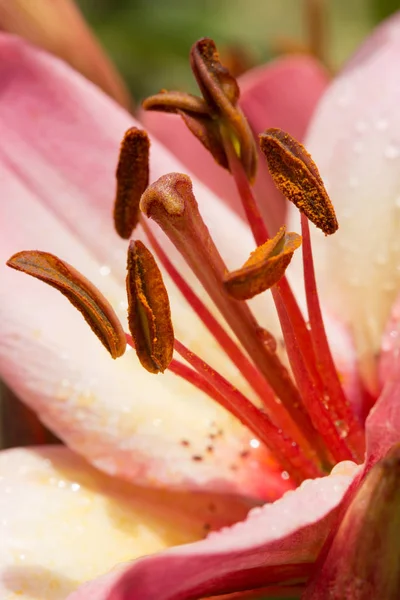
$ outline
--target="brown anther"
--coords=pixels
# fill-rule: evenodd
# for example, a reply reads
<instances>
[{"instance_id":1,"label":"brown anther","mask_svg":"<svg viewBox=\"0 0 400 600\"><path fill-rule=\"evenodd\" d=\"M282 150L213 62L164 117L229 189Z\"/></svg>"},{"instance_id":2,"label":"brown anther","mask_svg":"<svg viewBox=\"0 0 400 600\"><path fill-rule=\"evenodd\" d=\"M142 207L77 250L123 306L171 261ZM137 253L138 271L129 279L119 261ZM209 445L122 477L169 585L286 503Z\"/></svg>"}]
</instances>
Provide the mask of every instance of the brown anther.
<instances>
[{"instance_id":1,"label":"brown anther","mask_svg":"<svg viewBox=\"0 0 400 600\"><path fill-rule=\"evenodd\" d=\"M218 165L229 170L229 162L224 147L224 143L218 122L207 116L189 114L183 111L178 111L178 112L186 125L191 132L211 154Z\"/></svg>"},{"instance_id":2,"label":"brown anther","mask_svg":"<svg viewBox=\"0 0 400 600\"><path fill-rule=\"evenodd\" d=\"M124 331L116 314L108 301L96 287L73 267L52 254L38 251L23 251L15 254L7 261L7 265L17 270L28 274L42 281L59 290L82 314L93 331L114 359L123 355L126 347L126 340Z\"/></svg>"},{"instance_id":3,"label":"brown anther","mask_svg":"<svg viewBox=\"0 0 400 600\"><path fill-rule=\"evenodd\" d=\"M116 173L117 185L116 197L114 207L114 222L117 233L124 239L129 239L133 231L138 223L140 214L139 207L140 198L147 187L149 182L149 152L150 144L148 136L146 132L135 127L131 127L125 134L121 145L119 159Z\"/></svg>"},{"instance_id":4,"label":"brown anther","mask_svg":"<svg viewBox=\"0 0 400 600\"><path fill-rule=\"evenodd\" d=\"M260 146L267 160L269 170L277 188L311 221L327 235L332 234L338 229L338 224L333 206L327 193L317 167L310 155L302 145L288 134L279 129L271 128L260 135Z\"/></svg>"},{"instance_id":5,"label":"brown anther","mask_svg":"<svg viewBox=\"0 0 400 600\"><path fill-rule=\"evenodd\" d=\"M126 280L128 299L128 322L130 331L134 341L137 355L143 367L150 372L155 373L164 372L171 362L173 354L174 336L169 301L161 273L151 253L141 241L131 241L128 249L127 274Z\"/></svg>"},{"instance_id":6,"label":"brown anther","mask_svg":"<svg viewBox=\"0 0 400 600\"><path fill-rule=\"evenodd\" d=\"M207 105L203 99L197 96L183 92L162 90L162 91L143 100L142 106L145 110L154 111L174 113L181 111L203 115L209 115L209 110Z\"/></svg>"},{"instance_id":7,"label":"brown anther","mask_svg":"<svg viewBox=\"0 0 400 600\"><path fill-rule=\"evenodd\" d=\"M213 40L209 38L202 38L195 43L192 47L190 55L191 67L204 98L207 104L217 112L221 109L225 99L233 105L237 104L240 94L239 87L236 80L220 62L219 54Z\"/></svg>"},{"instance_id":8,"label":"brown anther","mask_svg":"<svg viewBox=\"0 0 400 600\"><path fill-rule=\"evenodd\" d=\"M239 87L236 80L220 62L218 53L214 41L209 38L204 38L193 44L190 55L191 66L205 101L209 108L210 115L214 118L219 118L232 139L238 155L248 178L252 182L255 177L257 166L257 154L256 145L249 125L238 104L240 93Z\"/></svg>"},{"instance_id":9,"label":"brown anther","mask_svg":"<svg viewBox=\"0 0 400 600\"><path fill-rule=\"evenodd\" d=\"M241 268L226 275L224 281L225 288L230 295L238 300L246 300L252 298L257 295L270 288L280 280L291 260L294 252L301 244L301 236L295 233L287 233L284 226L278 232L275 237L269 240L252 252L249 258Z\"/></svg>"}]
</instances>

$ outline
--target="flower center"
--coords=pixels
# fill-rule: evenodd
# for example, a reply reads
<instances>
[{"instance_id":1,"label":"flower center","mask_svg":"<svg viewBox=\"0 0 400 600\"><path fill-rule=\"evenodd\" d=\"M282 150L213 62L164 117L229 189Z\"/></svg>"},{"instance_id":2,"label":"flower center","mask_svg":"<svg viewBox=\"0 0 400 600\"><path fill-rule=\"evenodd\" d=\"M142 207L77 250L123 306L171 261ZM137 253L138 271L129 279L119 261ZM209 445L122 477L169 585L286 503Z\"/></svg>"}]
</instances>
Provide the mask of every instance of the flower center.
<instances>
[{"instance_id":1,"label":"flower center","mask_svg":"<svg viewBox=\"0 0 400 600\"><path fill-rule=\"evenodd\" d=\"M157 223L178 250L209 295L236 337L241 347L225 332L166 256L143 218L142 223L155 253L182 293L260 398L263 408L258 408L211 367L176 340L173 347L214 390L209 394L242 421L263 442L268 446L287 471L297 480L320 473L342 460L362 460L364 449L364 434L344 393L327 340L317 292L308 221L310 220L327 235L335 232L338 226L335 213L315 163L301 144L279 129L271 129L260 135L260 145L275 184L301 211L302 236L286 232L284 227L272 238L262 216L251 185L256 173L256 142L238 105L239 89L236 82L221 64L214 43L205 38L193 46L191 53L192 68L202 93L202 98L179 92L163 92L144 101L144 108L177 113L223 168L230 172L234 180L257 247L245 264L235 272L229 272L202 218L188 176L176 173L165 175L146 189L140 199L141 212ZM269 288L277 310L291 370L290 374L276 353L277 343L271 333L261 328L246 301ZM306 323L285 275L285 271L295 251L302 242L304 281L309 323ZM133 154L132 143L136 134L131 130L124 139L121 150L120 163ZM121 201L117 193L117 204Z\"/></svg>"},{"instance_id":2,"label":"flower center","mask_svg":"<svg viewBox=\"0 0 400 600\"><path fill-rule=\"evenodd\" d=\"M117 170L117 190L114 211L115 229L121 237L128 240L139 221L157 258L187 301L258 397L256 404L174 336L167 292L157 262L147 247L140 241L131 241L128 250L127 282L129 335L125 334L112 308L100 292L74 269L56 257L44 252L21 252L11 257L8 264L48 283L63 292L80 311L114 359L123 354L127 343L133 346L143 367L153 374L168 369L198 388L233 414L265 445L295 482L323 474L339 461L363 459L365 441L363 431L344 392L328 344L317 291L309 229L309 219L327 235L334 233L338 226L334 211L315 163L301 144L282 130L270 129L260 135L260 145L275 184L300 211L302 235L286 231L284 226L271 237L252 188L257 168L257 143L238 104L239 88L236 81L220 63L214 41L204 38L193 46L191 54L192 68L203 97L176 92L163 92L146 100L144 108L177 113L220 165L232 174L257 248L241 268L229 272L200 213L189 176L177 173L167 174L149 186L149 140L145 132L136 128L129 129L122 142ZM154 234L148 218L156 223L178 250L221 314L235 338L221 325L174 265ZM246 300L270 288L284 339L290 372L277 353L278 344L273 335L260 326ZM302 248L305 294L307 302L308 322L304 317L285 275L286 269L300 244ZM185 362L172 358L175 351Z\"/></svg>"}]
</instances>

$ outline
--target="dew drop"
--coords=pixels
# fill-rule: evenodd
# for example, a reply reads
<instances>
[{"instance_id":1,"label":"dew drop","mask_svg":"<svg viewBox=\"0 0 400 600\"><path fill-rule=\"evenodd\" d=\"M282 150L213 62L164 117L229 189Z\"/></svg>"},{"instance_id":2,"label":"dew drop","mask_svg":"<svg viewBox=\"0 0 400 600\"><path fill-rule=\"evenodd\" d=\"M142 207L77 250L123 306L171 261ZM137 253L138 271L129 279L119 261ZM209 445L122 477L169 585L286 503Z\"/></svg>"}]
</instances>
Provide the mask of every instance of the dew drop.
<instances>
[{"instance_id":1,"label":"dew drop","mask_svg":"<svg viewBox=\"0 0 400 600\"><path fill-rule=\"evenodd\" d=\"M288 480L290 477L289 473L287 471L283 471L281 474L281 478L285 480Z\"/></svg>"},{"instance_id":2,"label":"dew drop","mask_svg":"<svg viewBox=\"0 0 400 600\"><path fill-rule=\"evenodd\" d=\"M71 489L74 493L75 492L79 491L81 486L79 485L81 484L76 483L72 483L71 485Z\"/></svg>"},{"instance_id":3,"label":"dew drop","mask_svg":"<svg viewBox=\"0 0 400 600\"><path fill-rule=\"evenodd\" d=\"M251 447L256 449L257 448L261 445L260 444L259 440L258 440L254 438L250 440L250 443L249 441Z\"/></svg>"},{"instance_id":4,"label":"dew drop","mask_svg":"<svg viewBox=\"0 0 400 600\"><path fill-rule=\"evenodd\" d=\"M271 352L276 352L277 348L277 344L276 340L272 334L267 330L263 328L259 327L257 330L257 335L259 338L264 344L268 349Z\"/></svg>"},{"instance_id":5,"label":"dew drop","mask_svg":"<svg viewBox=\"0 0 400 600\"><path fill-rule=\"evenodd\" d=\"M108 276L111 272L111 270L109 266L106 265L104 265L99 268L100 275L104 276Z\"/></svg>"}]
</instances>

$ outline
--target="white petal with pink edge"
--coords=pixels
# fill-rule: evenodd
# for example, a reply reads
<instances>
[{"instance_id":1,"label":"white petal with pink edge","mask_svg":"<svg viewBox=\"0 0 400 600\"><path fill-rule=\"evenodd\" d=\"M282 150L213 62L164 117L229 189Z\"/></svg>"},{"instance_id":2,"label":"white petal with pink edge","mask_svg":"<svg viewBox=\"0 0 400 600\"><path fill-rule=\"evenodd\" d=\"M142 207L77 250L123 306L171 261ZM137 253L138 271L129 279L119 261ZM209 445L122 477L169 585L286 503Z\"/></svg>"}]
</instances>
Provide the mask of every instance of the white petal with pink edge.
<instances>
[{"instance_id":1,"label":"white petal with pink edge","mask_svg":"<svg viewBox=\"0 0 400 600\"><path fill-rule=\"evenodd\" d=\"M391 306L400 286L400 246L398 233L400 225L400 117L398 109L400 98L400 87L397 75L398 58L400 50L400 15L396 15L373 34L344 71L336 78L322 99L312 121L306 144L320 170L338 216L339 231L327 239L317 231L313 237L316 260L323 300L350 325L353 331L364 376L371 389L376 391L376 372L375 355L379 349L382 332Z\"/></svg>"},{"instance_id":2,"label":"white petal with pink edge","mask_svg":"<svg viewBox=\"0 0 400 600\"><path fill-rule=\"evenodd\" d=\"M123 561L161 550L171 545L186 543L204 536L204 525L217 526L243 517L246 507L238 502L225 502L223 497L217 498L210 495L199 496L156 491L136 487L101 474L63 446L48 446L29 449L13 449L0 453L0 529L1 533L0 556L0 596L5 600L29 600L36 598L51 600L63 600L83 582L110 570Z\"/></svg>"},{"instance_id":3,"label":"white petal with pink edge","mask_svg":"<svg viewBox=\"0 0 400 600\"><path fill-rule=\"evenodd\" d=\"M0 364L3 377L22 399L30 405L50 428L70 446L101 469L137 482L182 487L203 486L263 496L273 493L274 480L265 475L269 467L265 453L250 446L251 436L237 421L198 391L171 374L155 376L145 372L132 352L113 362L82 318L56 291L26 276L1 266L0 304L1 324ZM75 265L104 292L123 319L125 291L111 275L103 276L101 267L81 244L14 176L5 165L0 163L0 176L4 197L13 201L0 203L1 220L8 224L3 232L0 247L1 264L19 248L44 248ZM194 326L191 334L199 340L208 340ZM281 490L283 482L278 473L276 486ZM250 452L244 459L241 455L244 449ZM189 314L185 324L191 326Z\"/></svg>"},{"instance_id":4,"label":"white petal with pink edge","mask_svg":"<svg viewBox=\"0 0 400 600\"><path fill-rule=\"evenodd\" d=\"M253 509L246 521L210 536L205 541L170 550L153 557L141 560L126 568L125 575L111 573L86 585L70 596L68 600L148 600L153 599L168 600L200 597L263 586L276 581L276 576L282 574L281 567L288 568L285 574L295 572L300 579L309 573L308 564L314 561L335 519L335 510L357 472L357 467L347 465L347 474L337 473L325 478L304 482L295 492L289 492L281 499L260 509Z\"/></svg>"}]
</instances>

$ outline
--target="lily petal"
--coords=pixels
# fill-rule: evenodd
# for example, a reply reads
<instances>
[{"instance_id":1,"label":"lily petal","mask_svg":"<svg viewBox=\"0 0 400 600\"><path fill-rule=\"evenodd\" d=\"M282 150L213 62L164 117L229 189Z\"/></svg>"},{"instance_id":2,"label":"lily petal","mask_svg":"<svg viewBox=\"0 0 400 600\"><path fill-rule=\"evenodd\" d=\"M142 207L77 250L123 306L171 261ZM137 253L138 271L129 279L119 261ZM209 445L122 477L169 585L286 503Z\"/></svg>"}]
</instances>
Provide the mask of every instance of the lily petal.
<instances>
[{"instance_id":1,"label":"lily petal","mask_svg":"<svg viewBox=\"0 0 400 600\"><path fill-rule=\"evenodd\" d=\"M370 412L366 422L367 446L367 464L370 466L385 456L391 447L399 442L400 436L400 380L399 361L400 357L399 348L399 298L397 298L388 321L383 338L379 363L379 370L382 392L378 400Z\"/></svg>"},{"instance_id":2,"label":"lily petal","mask_svg":"<svg viewBox=\"0 0 400 600\"><path fill-rule=\"evenodd\" d=\"M0 557L0 594L3 598L63 600L84 581L100 575L122 561L164 549L171 545L186 543L204 536L204 524L211 528L242 518L246 509L243 503L225 504L224 499L207 495L194 495L155 491L136 487L101 474L65 447L46 446L32 449L14 449L0 453L0 503L2 515Z\"/></svg>"},{"instance_id":3,"label":"lily petal","mask_svg":"<svg viewBox=\"0 0 400 600\"><path fill-rule=\"evenodd\" d=\"M278 471L270 478L265 476L271 465L266 453L249 445L251 436L233 417L202 394L170 373L157 377L145 372L131 352L116 361L112 361L79 315L53 290L4 266L0 268L0 305L2 342L0 346L0 369L5 380L27 404L37 412L45 424L70 446L102 470L137 482L180 487L207 487L256 496L274 494L274 480L280 491L285 484ZM8 224L1 235L0 258L2 264L18 247L34 248L41 244L42 231L46 236L46 249L74 264L112 301L122 320L125 312L125 292L112 276L107 274L82 245L39 203L34 195L0 161L0 177L4 198L11 198L12 202L0 202L1 221ZM249 450L245 457L240 456L243 450Z\"/></svg>"},{"instance_id":4,"label":"lily petal","mask_svg":"<svg viewBox=\"0 0 400 600\"><path fill-rule=\"evenodd\" d=\"M302 139L314 109L328 82L328 76L319 63L310 57L302 56L293 56L279 59L265 66L255 68L238 79L242 94L240 103L255 133L259 133L270 126L279 127L289 132L298 139ZM240 200L231 176L225 170L218 166L210 155L188 130L179 116L143 111L139 117L142 122L184 165L243 216ZM255 186L256 193L259 193L263 209L271 221L271 211L274 210L274 225L271 229L277 230L283 224L285 217L285 201L274 185L261 158Z\"/></svg>"},{"instance_id":5,"label":"lily petal","mask_svg":"<svg viewBox=\"0 0 400 600\"><path fill-rule=\"evenodd\" d=\"M400 120L398 108L400 91L397 81L397 66L400 47L400 13L374 32L372 40L366 42L349 66L333 82L319 105L311 125L306 144L318 166L336 210L340 228L336 234L326 239L316 231L313 240L323 300L347 321L353 330L364 377L373 392L377 389L375 356L379 348L383 328L400 285L398 228L400 216Z\"/></svg>"},{"instance_id":6,"label":"lily petal","mask_svg":"<svg viewBox=\"0 0 400 600\"><path fill-rule=\"evenodd\" d=\"M3 59L0 64L0 122L3 132L0 156L37 196L43 205L47 207L79 237L102 265L107 265L118 280L125 281L126 243L116 236L111 218L115 191L115 174L120 142L125 131L133 125L141 126L129 115L93 86L60 61L11 36L0 35L0 49ZM249 228L216 196L193 177L193 187L202 214L230 270L242 263L255 246ZM156 141L151 142L151 182L168 172L185 172L184 166ZM163 235L163 244L176 265L191 284L196 285L193 276L173 247ZM187 329L185 320L185 328L177 329L177 336L184 339ZM159 229L155 228L155 235L162 236ZM134 234L140 237L140 229ZM264 302L262 313L266 312Z\"/></svg>"},{"instance_id":7,"label":"lily petal","mask_svg":"<svg viewBox=\"0 0 400 600\"><path fill-rule=\"evenodd\" d=\"M251 511L247 520L221 532L210 535L208 539L197 543L169 550L161 554L138 561L118 574L111 573L96 581L86 584L67 600L119 600L132 599L149 600L155 598L160 600L187 599L260 587L286 580L293 582L305 580L310 572L310 565L315 559L327 535L336 513L336 509L352 480L356 470L351 475L335 475L303 483L296 491L287 493L277 502Z\"/></svg>"},{"instance_id":8,"label":"lily petal","mask_svg":"<svg viewBox=\"0 0 400 600\"><path fill-rule=\"evenodd\" d=\"M29 0L0 0L0 29L17 34L37 45L61 57L96 84L123 106L130 109L132 100L120 76L89 29L75 3L71 0L58 0L54 2L50 0L37 0L33 3Z\"/></svg>"}]
</instances>

